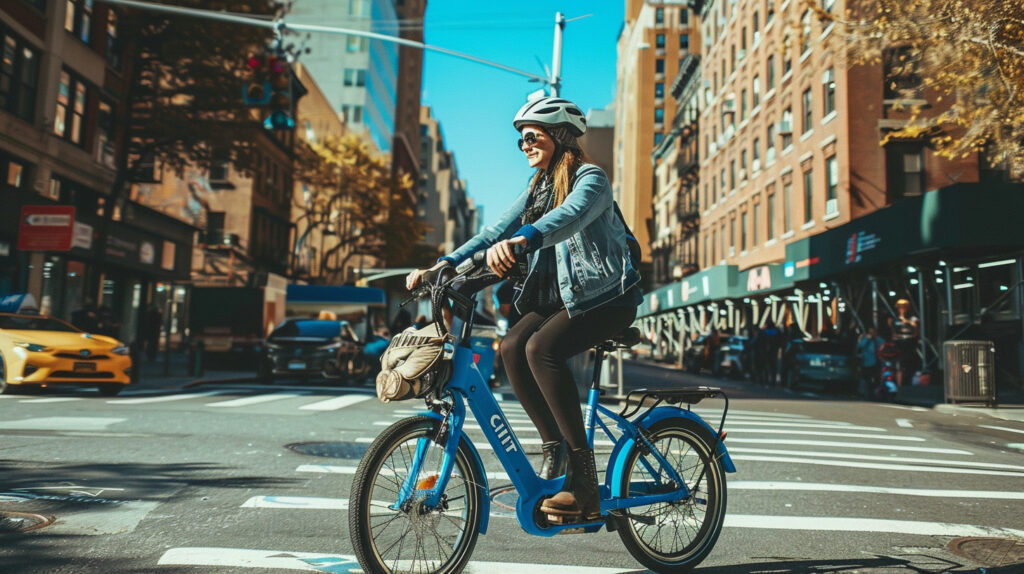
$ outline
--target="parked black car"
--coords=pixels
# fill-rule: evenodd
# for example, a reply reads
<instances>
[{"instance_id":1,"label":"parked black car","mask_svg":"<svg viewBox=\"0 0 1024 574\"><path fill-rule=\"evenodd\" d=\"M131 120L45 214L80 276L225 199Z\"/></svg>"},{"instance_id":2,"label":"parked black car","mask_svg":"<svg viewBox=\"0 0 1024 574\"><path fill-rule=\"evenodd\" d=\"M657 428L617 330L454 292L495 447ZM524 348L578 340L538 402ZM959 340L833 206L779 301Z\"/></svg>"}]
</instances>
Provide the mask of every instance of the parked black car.
<instances>
[{"instance_id":1,"label":"parked black car","mask_svg":"<svg viewBox=\"0 0 1024 574\"><path fill-rule=\"evenodd\" d=\"M855 386L855 374L851 358L838 341L814 341L792 340L785 355L786 367L785 385L791 389L795 389L805 383L812 383L823 387L826 392L837 392L846 390Z\"/></svg>"},{"instance_id":2,"label":"parked black car","mask_svg":"<svg viewBox=\"0 0 1024 574\"><path fill-rule=\"evenodd\" d=\"M348 379L366 374L369 368L363 352L363 346L347 321L303 319L290 318L277 326L266 340L260 367L260 377L267 382L278 376L282 377Z\"/></svg>"},{"instance_id":3,"label":"parked black car","mask_svg":"<svg viewBox=\"0 0 1024 574\"><path fill-rule=\"evenodd\" d=\"M732 378L743 378L752 372L752 350L749 337L737 335L727 337L719 349L716 361L718 365L720 372Z\"/></svg>"}]
</instances>

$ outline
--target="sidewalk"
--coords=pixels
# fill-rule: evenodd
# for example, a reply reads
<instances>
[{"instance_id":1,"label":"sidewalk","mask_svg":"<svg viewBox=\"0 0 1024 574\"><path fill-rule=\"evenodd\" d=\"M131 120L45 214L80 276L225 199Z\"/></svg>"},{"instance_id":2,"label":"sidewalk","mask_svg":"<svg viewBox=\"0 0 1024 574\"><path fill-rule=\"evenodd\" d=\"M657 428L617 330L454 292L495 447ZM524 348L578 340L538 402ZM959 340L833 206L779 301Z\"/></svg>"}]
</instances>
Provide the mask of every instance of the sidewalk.
<instances>
[{"instance_id":1,"label":"sidewalk","mask_svg":"<svg viewBox=\"0 0 1024 574\"><path fill-rule=\"evenodd\" d=\"M208 370L201 375L189 374L188 356L184 353L159 353L154 361L150 361L143 355L136 360L134 367L138 372L138 380L129 388L140 389L178 389L200 383L211 383L252 382L257 381L255 370L244 371L234 370Z\"/></svg>"}]
</instances>

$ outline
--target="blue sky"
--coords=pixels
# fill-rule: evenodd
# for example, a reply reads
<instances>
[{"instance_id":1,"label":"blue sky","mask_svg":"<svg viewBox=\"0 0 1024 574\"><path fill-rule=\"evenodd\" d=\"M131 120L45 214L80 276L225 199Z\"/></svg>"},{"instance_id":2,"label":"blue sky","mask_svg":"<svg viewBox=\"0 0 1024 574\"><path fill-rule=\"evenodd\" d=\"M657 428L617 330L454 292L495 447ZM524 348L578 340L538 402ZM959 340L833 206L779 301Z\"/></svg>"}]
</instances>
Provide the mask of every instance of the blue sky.
<instances>
[{"instance_id":1,"label":"blue sky","mask_svg":"<svg viewBox=\"0 0 1024 574\"><path fill-rule=\"evenodd\" d=\"M538 60L551 67L555 14L560 10L568 19L589 14L594 16L566 23L563 43L561 95L577 103L585 113L592 108L604 108L614 100L615 88L616 41L623 22L624 0L514 3L429 0L427 7L424 32L425 43L465 53L539 75L546 76ZM460 176L466 180L469 194L484 210L483 224L493 223L525 185L532 171L515 145L518 135L510 124L515 112L539 86L522 76L428 50L424 52L423 104L431 106L434 117L440 121L447 149L454 152Z\"/></svg>"}]
</instances>

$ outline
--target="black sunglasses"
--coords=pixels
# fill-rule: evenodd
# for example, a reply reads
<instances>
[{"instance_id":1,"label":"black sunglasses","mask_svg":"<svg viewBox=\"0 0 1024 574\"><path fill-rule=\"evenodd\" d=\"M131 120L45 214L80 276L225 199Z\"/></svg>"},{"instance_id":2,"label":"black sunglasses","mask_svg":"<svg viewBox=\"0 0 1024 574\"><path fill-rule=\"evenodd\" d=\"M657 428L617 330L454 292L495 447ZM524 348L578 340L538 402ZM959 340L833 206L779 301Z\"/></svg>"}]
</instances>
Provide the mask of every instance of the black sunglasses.
<instances>
[{"instance_id":1,"label":"black sunglasses","mask_svg":"<svg viewBox=\"0 0 1024 574\"><path fill-rule=\"evenodd\" d=\"M537 134L533 132L527 132L523 137L518 140L517 145L519 150L523 152L525 144L531 147L536 145L538 138Z\"/></svg>"}]
</instances>

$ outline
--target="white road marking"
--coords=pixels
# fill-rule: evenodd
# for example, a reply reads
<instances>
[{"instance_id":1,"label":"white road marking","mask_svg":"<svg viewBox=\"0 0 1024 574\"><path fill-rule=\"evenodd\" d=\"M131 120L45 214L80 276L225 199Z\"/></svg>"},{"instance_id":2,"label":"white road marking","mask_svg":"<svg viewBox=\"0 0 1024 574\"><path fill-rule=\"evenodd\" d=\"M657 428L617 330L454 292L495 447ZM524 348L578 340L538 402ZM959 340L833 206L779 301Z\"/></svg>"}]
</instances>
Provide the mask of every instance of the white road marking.
<instances>
[{"instance_id":1,"label":"white road marking","mask_svg":"<svg viewBox=\"0 0 1024 574\"><path fill-rule=\"evenodd\" d=\"M922 407L911 407L898 405L880 404L876 406L887 408L897 409L904 410L909 410L915 412L926 412L930 410Z\"/></svg>"},{"instance_id":2,"label":"white road marking","mask_svg":"<svg viewBox=\"0 0 1024 574\"><path fill-rule=\"evenodd\" d=\"M751 461L804 464L845 467L864 469L874 469L894 471L929 472L936 473L969 474L992 476L1003 476L1024 477L1024 473L1007 471L991 470L980 470L952 467L903 465L899 464L888 464L865 462L854 462L796 457L751 455L752 454L739 454L730 456L735 461Z\"/></svg>"},{"instance_id":3,"label":"white road marking","mask_svg":"<svg viewBox=\"0 0 1024 574\"><path fill-rule=\"evenodd\" d=\"M726 514L724 527L756 528L787 530L830 531L888 533L953 537L997 537L1024 538L1024 530L939 522L833 517Z\"/></svg>"},{"instance_id":4,"label":"white road marking","mask_svg":"<svg viewBox=\"0 0 1024 574\"><path fill-rule=\"evenodd\" d=\"M375 397L371 395L365 395L349 394L305 405L298 408L301 410L327 411L336 410L365 401Z\"/></svg>"},{"instance_id":5,"label":"white road marking","mask_svg":"<svg viewBox=\"0 0 1024 574\"><path fill-rule=\"evenodd\" d=\"M886 456L805 451L797 451L777 449L761 449L740 447L728 449L732 452L747 453L755 453L800 456L814 456L863 460L886 461L902 463L943 464L952 464L958 466L966 466L978 468L996 469L1020 471L1024 472L1024 466L992 463L930 459Z\"/></svg>"},{"instance_id":6,"label":"white road marking","mask_svg":"<svg viewBox=\"0 0 1024 574\"><path fill-rule=\"evenodd\" d=\"M1002 431L1016 433L1024 434L1024 430L1014 429L1004 427L988 425L978 425L979 427L984 428Z\"/></svg>"},{"instance_id":7,"label":"white road marking","mask_svg":"<svg viewBox=\"0 0 1024 574\"><path fill-rule=\"evenodd\" d=\"M316 509L347 510L349 506L348 499L316 497L290 496L256 496L248 499L241 507L246 508L281 508L304 509Z\"/></svg>"},{"instance_id":8,"label":"white road marking","mask_svg":"<svg viewBox=\"0 0 1024 574\"><path fill-rule=\"evenodd\" d=\"M848 492L857 493L888 494L903 496L912 496L950 498L1019 500L1024 500L1024 492L991 491L950 490L918 489L860 485L771 481L728 481L728 490L752 490L761 492L772 491Z\"/></svg>"},{"instance_id":9,"label":"white road marking","mask_svg":"<svg viewBox=\"0 0 1024 574\"><path fill-rule=\"evenodd\" d=\"M50 398L28 399L23 399L18 402L23 403L55 403L64 402L79 401L84 399L80 397L52 397Z\"/></svg>"},{"instance_id":10,"label":"white road marking","mask_svg":"<svg viewBox=\"0 0 1024 574\"><path fill-rule=\"evenodd\" d=\"M295 472L329 473L333 474L354 475L357 469L357 466L325 465L300 465ZM510 480L506 472L486 472L486 475L489 480ZM382 475L393 475L392 471L382 471Z\"/></svg>"},{"instance_id":11,"label":"white road marking","mask_svg":"<svg viewBox=\"0 0 1024 574\"><path fill-rule=\"evenodd\" d=\"M0 422L0 429L9 430L37 430L60 431L94 431L103 430L110 426L128 420L123 418L93 417L41 417L21 420Z\"/></svg>"},{"instance_id":12,"label":"white road marking","mask_svg":"<svg viewBox=\"0 0 1024 574\"><path fill-rule=\"evenodd\" d=\"M223 407L227 408L244 406L279 400L294 398L311 394L308 392L279 392L274 393L258 395L231 400L211 403L207 404L208 407Z\"/></svg>"},{"instance_id":13,"label":"white road marking","mask_svg":"<svg viewBox=\"0 0 1024 574\"><path fill-rule=\"evenodd\" d=\"M902 428L913 428L913 425L909 419L901 418L896 418L895 421L897 425Z\"/></svg>"},{"instance_id":14,"label":"white road marking","mask_svg":"<svg viewBox=\"0 0 1024 574\"><path fill-rule=\"evenodd\" d=\"M1015 449L1024 451L1024 443L1009 443L1008 442L1007 447Z\"/></svg>"},{"instance_id":15,"label":"white road marking","mask_svg":"<svg viewBox=\"0 0 1024 574\"><path fill-rule=\"evenodd\" d=\"M337 554L227 548L186 547L169 549L161 557L158 564L163 565L262 568L277 570L296 570L322 572L347 572L349 566L353 572L360 571L356 556ZM547 574L554 571L563 574L620 574L635 571L635 566L616 568L543 564L486 562L470 561L463 572L467 574L506 574L510 572L517 574ZM413 565L399 562L398 567L408 569Z\"/></svg>"},{"instance_id":16,"label":"white road marking","mask_svg":"<svg viewBox=\"0 0 1024 574\"><path fill-rule=\"evenodd\" d=\"M964 450L917 446L891 445L885 444L830 441L819 441L799 439L763 439L735 437L729 436L727 440L727 446L737 443L754 444L787 445L822 446L829 447L882 450L906 451L924 453L962 455L973 455L974 453Z\"/></svg>"},{"instance_id":17,"label":"white road marking","mask_svg":"<svg viewBox=\"0 0 1024 574\"><path fill-rule=\"evenodd\" d=\"M172 394L154 397L145 397L118 399L108 400L107 403L112 404L138 404L177 401L219 395L228 393L230 391L224 390L210 391L195 393Z\"/></svg>"}]
</instances>

